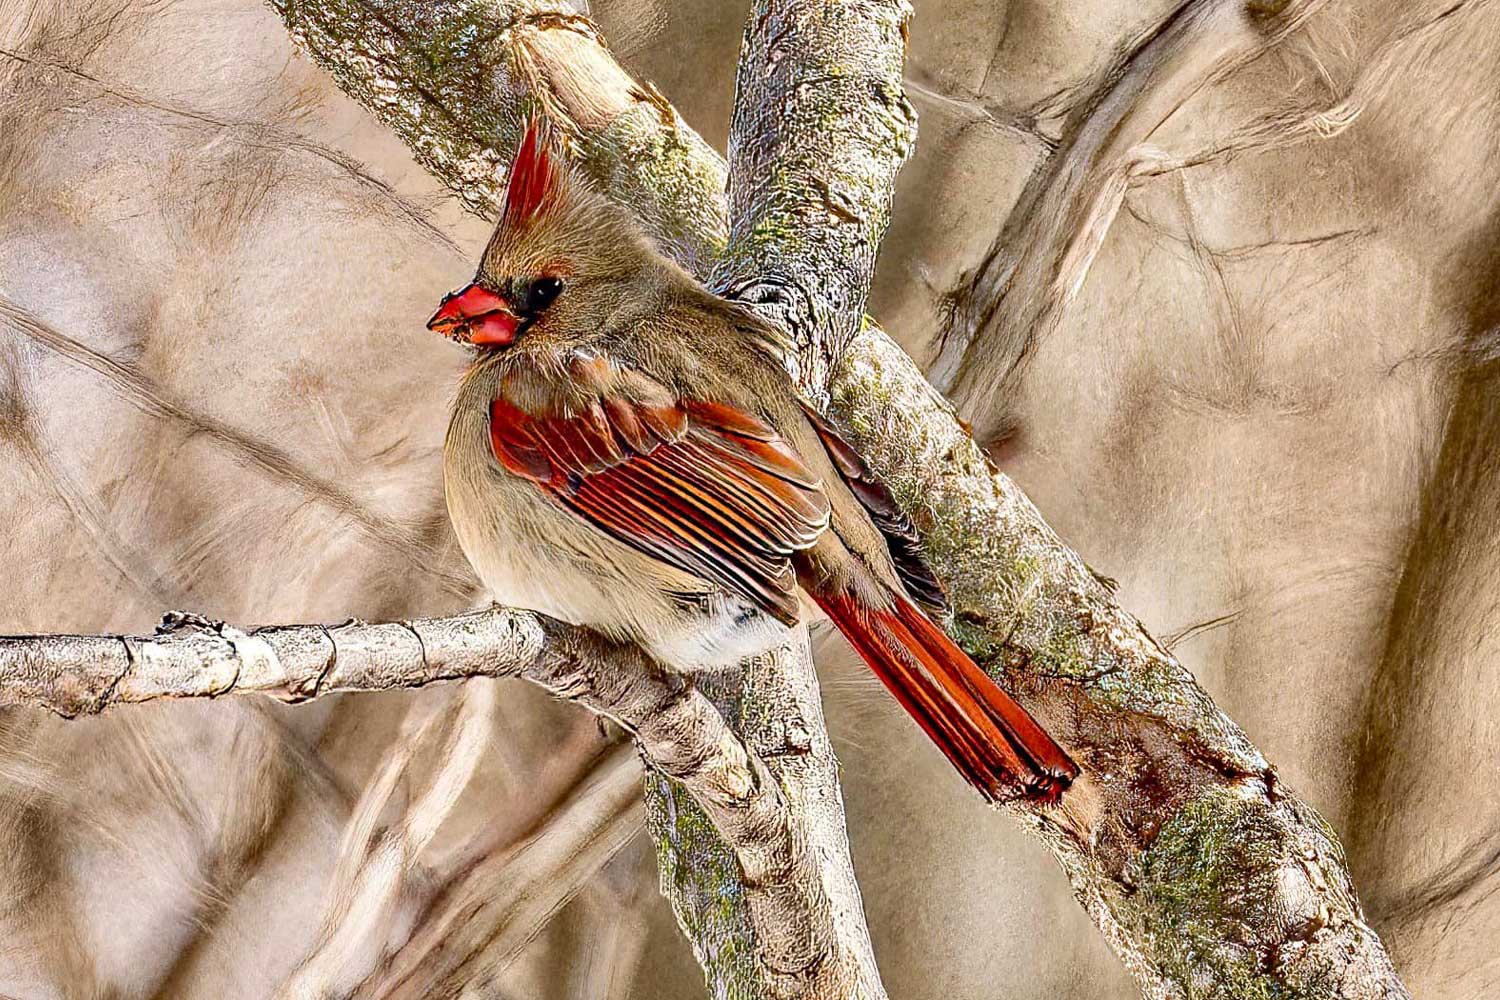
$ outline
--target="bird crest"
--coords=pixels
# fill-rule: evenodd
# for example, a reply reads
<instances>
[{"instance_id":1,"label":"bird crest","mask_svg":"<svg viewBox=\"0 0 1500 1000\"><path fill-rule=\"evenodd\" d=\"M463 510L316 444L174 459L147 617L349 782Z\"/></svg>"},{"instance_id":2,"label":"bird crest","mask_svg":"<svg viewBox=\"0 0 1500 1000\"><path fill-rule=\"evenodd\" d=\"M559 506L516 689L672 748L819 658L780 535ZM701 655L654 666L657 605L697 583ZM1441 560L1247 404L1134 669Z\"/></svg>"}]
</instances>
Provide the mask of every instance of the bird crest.
<instances>
[{"instance_id":1,"label":"bird crest","mask_svg":"<svg viewBox=\"0 0 1500 1000\"><path fill-rule=\"evenodd\" d=\"M507 226L516 227L527 225L558 197L564 185L563 165L550 132L539 115L533 115L530 119L510 172L505 197L504 221Z\"/></svg>"}]
</instances>

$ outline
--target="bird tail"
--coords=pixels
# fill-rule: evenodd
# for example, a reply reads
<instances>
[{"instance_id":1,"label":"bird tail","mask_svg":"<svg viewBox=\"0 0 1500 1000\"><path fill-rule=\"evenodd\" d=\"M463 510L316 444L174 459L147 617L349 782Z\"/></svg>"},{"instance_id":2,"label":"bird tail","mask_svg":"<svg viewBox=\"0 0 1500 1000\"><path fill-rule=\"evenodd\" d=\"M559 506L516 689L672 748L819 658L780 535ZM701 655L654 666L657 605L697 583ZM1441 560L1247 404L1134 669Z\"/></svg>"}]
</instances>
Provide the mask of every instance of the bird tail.
<instances>
[{"instance_id":1,"label":"bird tail","mask_svg":"<svg viewBox=\"0 0 1500 1000\"><path fill-rule=\"evenodd\" d=\"M850 593L812 596L899 702L965 778L991 803L1019 792L1028 798L1055 801L1079 774L1079 768L1024 708L1007 695L921 610L904 595L895 595L890 609L871 609Z\"/></svg>"}]
</instances>

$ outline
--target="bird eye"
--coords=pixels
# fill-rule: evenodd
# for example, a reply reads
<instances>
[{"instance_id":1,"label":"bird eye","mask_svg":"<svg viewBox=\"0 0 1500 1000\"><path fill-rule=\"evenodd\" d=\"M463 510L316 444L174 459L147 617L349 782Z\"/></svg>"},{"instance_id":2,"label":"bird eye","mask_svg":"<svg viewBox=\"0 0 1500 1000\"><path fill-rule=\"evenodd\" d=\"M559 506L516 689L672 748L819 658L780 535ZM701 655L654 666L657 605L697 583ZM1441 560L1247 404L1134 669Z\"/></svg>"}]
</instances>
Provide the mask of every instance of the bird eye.
<instances>
[{"instance_id":1,"label":"bird eye","mask_svg":"<svg viewBox=\"0 0 1500 1000\"><path fill-rule=\"evenodd\" d=\"M557 297L563 288L563 282L557 277L542 277L532 282L527 288L523 299L522 308L525 313L535 315L547 308Z\"/></svg>"}]
</instances>

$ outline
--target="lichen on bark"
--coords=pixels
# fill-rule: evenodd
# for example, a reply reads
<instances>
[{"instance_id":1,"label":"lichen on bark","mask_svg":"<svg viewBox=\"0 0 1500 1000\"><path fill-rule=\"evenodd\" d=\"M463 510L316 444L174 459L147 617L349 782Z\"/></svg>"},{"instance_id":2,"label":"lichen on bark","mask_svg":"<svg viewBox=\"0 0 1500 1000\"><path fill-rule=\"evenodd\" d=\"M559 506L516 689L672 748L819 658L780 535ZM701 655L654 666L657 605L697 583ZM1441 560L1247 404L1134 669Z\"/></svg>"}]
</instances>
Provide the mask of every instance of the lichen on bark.
<instances>
[{"instance_id":1,"label":"lichen on bark","mask_svg":"<svg viewBox=\"0 0 1500 1000\"><path fill-rule=\"evenodd\" d=\"M1162 942L1153 958L1163 980L1182 984L1186 995L1229 1000L1280 1000L1287 997L1334 998L1365 995L1361 981L1381 970L1335 962L1319 953L1318 938L1338 932L1363 944L1375 940L1374 931L1349 913L1358 911L1347 880L1331 886L1322 879L1326 859L1341 869L1345 861L1333 832L1307 807L1293 798L1270 800L1242 786L1215 789L1182 807L1147 848L1127 865L1121 877L1131 889L1131 900L1118 907L1119 917L1136 935ZM1306 907L1285 908L1288 896L1306 897ZM1300 815L1284 818L1270 815L1283 809ZM1346 927L1331 926L1338 920L1351 920Z\"/></svg>"},{"instance_id":2,"label":"lichen on bark","mask_svg":"<svg viewBox=\"0 0 1500 1000\"><path fill-rule=\"evenodd\" d=\"M1084 776L1057 809L1017 803L1013 811L1054 853L1080 900L1149 996L1405 997L1378 937L1365 924L1335 837L1314 811L1281 784L1256 747L1048 527L1026 497L993 467L911 361L874 323L860 322L862 277L878 246L886 207L869 201L903 156L898 78L887 90L850 84L850 73L799 76L791 69L758 77L742 63L729 192L735 226L715 283L779 319L798 335L800 377L816 398L826 385L830 410L911 514L957 610L956 631L978 658L1054 731L1084 767ZM650 92L616 71L569 78L566 66L539 57L530 93L497 84L480 98L494 103L490 118L514 123L532 94L567 109L583 163L606 191L631 207L702 276L713 266L724 236L723 164L699 142L669 143L686 128ZM757 2L745 35L747 53L796 52L805 68L825 54L777 47L826 39L831 61L871 46L864 83L890 73L890 32L903 30L904 4L867 2L804 4ZM699 933L730 933L735 924L730 874L700 850L706 831L670 796L656 795L657 832L672 886L686 886L679 865L702 860L705 872L673 899ZM460 149L464 128L397 103L369 106L384 118L407 115ZM471 156L424 158L452 187L494 190L494 180L463 172ZM729 943L697 940L698 952L722 969L717 987L747 971ZM865 140L874 160L843 165L819 137L830 127L837 142ZM407 62L404 70L438 94L447 68ZM748 681L739 724L766 718L766 703ZM834 13L855 14L848 48L838 47ZM584 98L554 82L559 76L609 92ZM630 115L628 131L609 115L572 115L575 106ZM1254 885L1256 905L1234 906L1234 892ZM352 61L334 72L349 75L384 69ZM484 10L537 10L547 5L495 3ZM818 86L839 99L811 112ZM852 136L829 114L854 115ZM498 48L517 44L514 34L491 36ZM824 267L831 287L808 281ZM778 17L787 33L764 31Z\"/></svg>"},{"instance_id":3,"label":"lichen on bark","mask_svg":"<svg viewBox=\"0 0 1500 1000\"><path fill-rule=\"evenodd\" d=\"M762 0L753 6L745 27L730 138L727 197L733 229L727 251L714 270L712 284L727 295L753 305L786 327L798 349L792 373L811 400L824 400L830 375L863 317L878 250L888 224L896 175L911 153L916 137L916 115L903 90L903 59L911 9L906 0L851 0L822 4Z\"/></svg>"},{"instance_id":4,"label":"lichen on bark","mask_svg":"<svg viewBox=\"0 0 1500 1000\"><path fill-rule=\"evenodd\" d=\"M476 0L269 0L295 41L351 97L372 112L410 148L416 160L447 185L469 210L493 219L501 203L506 167L530 114L561 106L580 127L569 134L577 159L616 196L639 206L643 220L666 249L690 264L717 260L728 233L723 205L724 169L708 146L652 87L635 83L611 59L595 26L562 0L486 2Z\"/></svg>"},{"instance_id":5,"label":"lichen on bark","mask_svg":"<svg viewBox=\"0 0 1500 1000\"><path fill-rule=\"evenodd\" d=\"M652 87L632 80L612 61L592 24L561 3L460 0L430 4L393 0L271 0L295 38L347 93L378 115L473 211L493 216L503 193L504 166L528 115L542 112L558 127L574 159L603 191L632 209L661 248L705 279L725 248L725 166ZM832 903L834 941L800 940L788 930L755 938L756 914L748 909L759 894L744 892L743 874L712 825L681 787L657 774L647 781L647 817L656 841L665 890L717 994L729 997L885 997L871 951L847 846L835 759L826 737L805 631L799 631L788 644L746 667L733 682L703 682L748 745L760 753L796 811L818 874L823 908ZM873 246L848 288L861 302L873 268ZM779 903L800 908L807 887L789 879ZM878 228L882 230L891 192L871 189L881 200ZM900 50L885 62L899 88ZM899 161L884 170L889 184Z\"/></svg>"}]
</instances>

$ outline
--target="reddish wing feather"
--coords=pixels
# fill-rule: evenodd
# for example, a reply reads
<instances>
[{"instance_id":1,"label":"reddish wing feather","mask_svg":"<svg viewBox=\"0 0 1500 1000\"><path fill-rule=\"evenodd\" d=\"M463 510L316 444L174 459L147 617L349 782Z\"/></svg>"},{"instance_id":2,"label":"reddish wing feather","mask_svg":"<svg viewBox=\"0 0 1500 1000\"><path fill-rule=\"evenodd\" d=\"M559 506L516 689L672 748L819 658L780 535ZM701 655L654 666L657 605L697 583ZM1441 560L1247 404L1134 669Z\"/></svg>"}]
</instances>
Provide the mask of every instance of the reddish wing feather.
<instances>
[{"instance_id":1,"label":"reddish wing feather","mask_svg":"<svg viewBox=\"0 0 1500 1000\"><path fill-rule=\"evenodd\" d=\"M498 461L511 473L533 480L560 502L620 540L653 557L733 591L789 625L797 619L796 579L790 561L793 552L810 547L828 524L829 508L820 484L787 443L759 419L724 405L689 401L676 405L649 405L608 396L578 413L565 416L531 415L502 398L491 403L491 443Z\"/></svg>"},{"instance_id":2,"label":"reddish wing feather","mask_svg":"<svg viewBox=\"0 0 1500 1000\"><path fill-rule=\"evenodd\" d=\"M1054 801L1081 772L1075 763L1023 708L993 683L915 604L898 595L890 609L869 609L849 594L812 595L903 706L955 766L985 798L996 802L1018 791L1033 799Z\"/></svg>"}]
</instances>

